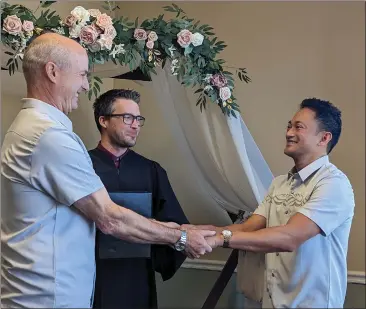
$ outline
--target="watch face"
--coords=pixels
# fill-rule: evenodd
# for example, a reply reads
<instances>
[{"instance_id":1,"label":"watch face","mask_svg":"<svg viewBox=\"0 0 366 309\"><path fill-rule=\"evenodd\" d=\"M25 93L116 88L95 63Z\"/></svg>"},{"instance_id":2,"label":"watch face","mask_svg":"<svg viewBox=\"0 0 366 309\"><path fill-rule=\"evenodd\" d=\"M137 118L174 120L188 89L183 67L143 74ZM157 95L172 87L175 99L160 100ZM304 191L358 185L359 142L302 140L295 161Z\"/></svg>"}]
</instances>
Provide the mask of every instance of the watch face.
<instances>
[{"instance_id":1,"label":"watch face","mask_svg":"<svg viewBox=\"0 0 366 309\"><path fill-rule=\"evenodd\" d=\"M232 232L228 230L224 230L223 232L222 230L222 235L225 237L230 237L232 234Z\"/></svg>"},{"instance_id":2,"label":"watch face","mask_svg":"<svg viewBox=\"0 0 366 309\"><path fill-rule=\"evenodd\" d=\"M179 242L175 244L175 247L177 251L183 251L185 249L185 245L183 243Z\"/></svg>"}]
</instances>

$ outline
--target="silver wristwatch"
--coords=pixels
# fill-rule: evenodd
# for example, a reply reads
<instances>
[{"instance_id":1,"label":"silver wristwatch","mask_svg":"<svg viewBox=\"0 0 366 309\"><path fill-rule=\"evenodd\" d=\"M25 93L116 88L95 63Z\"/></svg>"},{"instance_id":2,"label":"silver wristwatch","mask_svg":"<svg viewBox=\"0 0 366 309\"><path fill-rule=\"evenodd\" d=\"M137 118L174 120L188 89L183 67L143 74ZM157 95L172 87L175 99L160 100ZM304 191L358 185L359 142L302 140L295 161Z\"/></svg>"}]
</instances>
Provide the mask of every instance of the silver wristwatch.
<instances>
[{"instance_id":1,"label":"silver wristwatch","mask_svg":"<svg viewBox=\"0 0 366 309\"><path fill-rule=\"evenodd\" d=\"M187 240L187 232L183 230L181 232L181 236L179 240L174 244L174 248L178 251L184 251L186 246Z\"/></svg>"},{"instance_id":2,"label":"silver wristwatch","mask_svg":"<svg viewBox=\"0 0 366 309\"><path fill-rule=\"evenodd\" d=\"M233 234L232 231L228 230L223 230L221 233L224 239L223 246L225 248L229 248L229 242Z\"/></svg>"}]
</instances>

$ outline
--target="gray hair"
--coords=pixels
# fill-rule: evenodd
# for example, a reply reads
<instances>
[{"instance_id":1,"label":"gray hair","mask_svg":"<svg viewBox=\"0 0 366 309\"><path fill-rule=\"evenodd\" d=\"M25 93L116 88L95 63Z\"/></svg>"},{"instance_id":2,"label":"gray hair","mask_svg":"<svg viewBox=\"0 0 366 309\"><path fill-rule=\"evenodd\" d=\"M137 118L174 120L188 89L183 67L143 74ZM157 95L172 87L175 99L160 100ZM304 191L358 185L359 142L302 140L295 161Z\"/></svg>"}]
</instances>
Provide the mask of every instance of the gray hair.
<instances>
[{"instance_id":1,"label":"gray hair","mask_svg":"<svg viewBox=\"0 0 366 309\"><path fill-rule=\"evenodd\" d=\"M22 65L25 78L28 81L30 81L32 77L40 72L46 64L48 62L54 62L61 69L67 69L71 67L70 58L70 51L66 48L62 46L62 42L53 36L52 38L43 39L39 38L34 40L26 49L23 59Z\"/></svg>"}]
</instances>

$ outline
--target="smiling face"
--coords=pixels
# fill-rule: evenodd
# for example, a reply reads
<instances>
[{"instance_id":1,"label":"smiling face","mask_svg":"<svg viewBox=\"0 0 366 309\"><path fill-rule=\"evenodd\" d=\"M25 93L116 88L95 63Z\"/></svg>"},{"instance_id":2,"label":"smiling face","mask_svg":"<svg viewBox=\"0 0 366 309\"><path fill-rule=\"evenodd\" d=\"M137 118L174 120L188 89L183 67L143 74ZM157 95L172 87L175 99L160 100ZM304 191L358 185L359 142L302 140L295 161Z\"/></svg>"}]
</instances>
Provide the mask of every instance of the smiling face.
<instances>
[{"instance_id":1,"label":"smiling face","mask_svg":"<svg viewBox=\"0 0 366 309\"><path fill-rule=\"evenodd\" d=\"M60 88L61 92L60 95L62 103L63 110L67 112L77 109L78 105L78 98L80 93L89 90L89 85L87 77L88 67L88 58L86 52L82 50L74 54L73 55L70 60L70 68L65 69L60 71L60 78L59 82L61 86Z\"/></svg>"},{"instance_id":2,"label":"smiling face","mask_svg":"<svg viewBox=\"0 0 366 309\"><path fill-rule=\"evenodd\" d=\"M315 112L308 108L301 108L294 116L291 121L289 121L286 134L286 143L284 153L295 160L305 156L316 157L327 153L326 147L331 137L330 133L320 130L318 120L317 122Z\"/></svg>"},{"instance_id":3,"label":"smiling face","mask_svg":"<svg viewBox=\"0 0 366 309\"><path fill-rule=\"evenodd\" d=\"M138 123L136 119L130 124L125 123L122 116L112 117L106 117L102 116L100 119L100 123L103 128L102 135L107 135L109 140L110 144L119 148L129 148L135 145L141 128ZM140 112L139 105L132 100L119 98L114 101L112 111L112 115L119 114L130 114L134 116L140 116Z\"/></svg>"}]
</instances>

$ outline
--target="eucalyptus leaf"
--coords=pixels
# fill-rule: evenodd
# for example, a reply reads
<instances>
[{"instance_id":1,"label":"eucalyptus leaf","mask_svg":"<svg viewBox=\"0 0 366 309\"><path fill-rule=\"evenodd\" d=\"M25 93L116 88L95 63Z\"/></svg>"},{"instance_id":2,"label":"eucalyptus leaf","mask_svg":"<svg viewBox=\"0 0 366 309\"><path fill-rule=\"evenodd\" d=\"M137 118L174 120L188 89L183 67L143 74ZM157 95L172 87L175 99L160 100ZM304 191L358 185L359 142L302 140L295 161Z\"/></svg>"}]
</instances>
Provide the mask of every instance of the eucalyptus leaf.
<instances>
[{"instance_id":1,"label":"eucalyptus leaf","mask_svg":"<svg viewBox=\"0 0 366 309\"><path fill-rule=\"evenodd\" d=\"M189 46L185 48L184 53L185 56L189 55L192 51L193 50L193 46L191 45L189 45Z\"/></svg>"}]
</instances>

